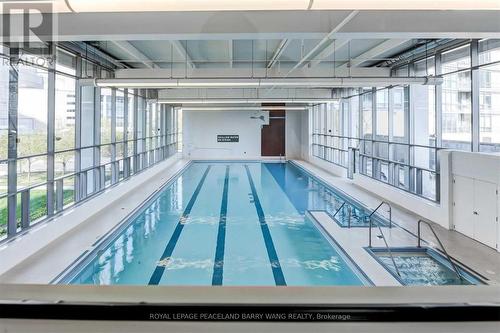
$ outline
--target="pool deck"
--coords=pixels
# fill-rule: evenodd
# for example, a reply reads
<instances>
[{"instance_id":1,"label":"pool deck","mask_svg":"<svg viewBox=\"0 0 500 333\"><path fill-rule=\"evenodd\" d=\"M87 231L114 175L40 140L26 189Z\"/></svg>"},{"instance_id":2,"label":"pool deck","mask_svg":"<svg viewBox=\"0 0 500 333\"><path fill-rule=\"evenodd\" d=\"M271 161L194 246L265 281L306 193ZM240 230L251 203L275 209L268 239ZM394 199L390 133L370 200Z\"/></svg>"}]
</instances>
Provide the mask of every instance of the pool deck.
<instances>
[{"instance_id":1,"label":"pool deck","mask_svg":"<svg viewBox=\"0 0 500 333\"><path fill-rule=\"evenodd\" d=\"M23 243L46 241L46 244L40 244L40 249L0 275L0 283L30 283L47 284L54 280L64 270L78 259L86 251L92 250L98 240L112 230L159 187L173 177L190 162L179 158L166 161L123 183L70 210L62 216L49 223L33 229L30 233L0 246L0 257L8 251L24 249ZM327 213L315 211L310 213L316 221L347 253L377 286L400 286L399 282L364 249L368 246L368 228L343 228L333 221ZM433 226L447 250L453 258L480 275L490 285L500 285L500 253L457 232L447 230L437 224ZM398 206L393 206L393 220L400 227L382 228L390 246L397 247L416 246L417 241L416 236L418 216ZM353 184L350 180L339 177L307 162L297 160L296 163L325 182L347 193L369 208L376 208L382 199ZM98 199L106 200L106 193L127 193L93 214L86 220L54 238L38 239L49 230L57 230L57 226L70 222L75 212L92 209ZM372 237L373 247L384 247L382 239L378 238L379 231L374 228ZM422 238L434 247L436 243L431 234L424 226ZM135 187L126 187L127 182L136 182Z\"/></svg>"},{"instance_id":2,"label":"pool deck","mask_svg":"<svg viewBox=\"0 0 500 333\"><path fill-rule=\"evenodd\" d=\"M451 257L476 273L489 285L500 285L500 253L495 250L453 230L448 230L437 224L433 223L433 227ZM368 246L368 228L342 228L326 214L322 212L312 212L314 217L357 262L358 264L373 281L377 285L389 285L390 279L371 262L377 262L364 248ZM398 206L392 204L392 219L399 227L395 226L391 229L382 226L383 232L387 239L389 246L394 247L408 247L417 245L417 221L422 218ZM369 208L375 209L383 199L363 189L347 179L336 176L310 163L300 160L295 160L294 162L327 183L350 195ZM437 242L426 226L422 226L422 239L427 242L429 246L438 248ZM379 233L378 229L373 229L372 240L374 247L385 247L383 240L377 237ZM382 268L395 281L391 274Z\"/></svg>"}]
</instances>

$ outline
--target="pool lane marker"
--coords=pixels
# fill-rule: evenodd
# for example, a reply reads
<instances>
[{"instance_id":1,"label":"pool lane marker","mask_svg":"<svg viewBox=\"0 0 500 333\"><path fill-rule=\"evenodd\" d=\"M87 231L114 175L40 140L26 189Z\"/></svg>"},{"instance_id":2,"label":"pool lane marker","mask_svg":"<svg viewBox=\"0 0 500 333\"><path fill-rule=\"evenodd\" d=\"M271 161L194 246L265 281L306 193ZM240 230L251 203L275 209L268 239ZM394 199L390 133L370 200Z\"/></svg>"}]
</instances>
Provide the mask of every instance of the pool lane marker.
<instances>
[{"instance_id":1,"label":"pool lane marker","mask_svg":"<svg viewBox=\"0 0 500 333\"><path fill-rule=\"evenodd\" d=\"M223 279L224 252L226 231L227 210L228 204L229 171L230 167L228 164L226 167L224 182L223 192L221 206L219 223L215 256L214 264L214 268L212 280L212 285L222 285Z\"/></svg>"},{"instance_id":2,"label":"pool lane marker","mask_svg":"<svg viewBox=\"0 0 500 333\"><path fill-rule=\"evenodd\" d=\"M149 285L158 285L167 266L182 231L185 223L187 220L199 194L206 178L210 170L211 166L209 165L206 169L192 196L190 200L186 206L182 215L159 261L149 281Z\"/></svg>"},{"instance_id":3,"label":"pool lane marker","mask_svg":"<svg viewBox=\"0 0 500 333\"><path fill-rule=\"evenodd\" d=\"M276 286L286 286L286 283L277 254L268 225L266 221L265 215L261 205L250 171L246 164L245 167L252 193L254 205L255 205L260 224L261 229L267 251L271 266Z\"/></svg>"}]
</instances>

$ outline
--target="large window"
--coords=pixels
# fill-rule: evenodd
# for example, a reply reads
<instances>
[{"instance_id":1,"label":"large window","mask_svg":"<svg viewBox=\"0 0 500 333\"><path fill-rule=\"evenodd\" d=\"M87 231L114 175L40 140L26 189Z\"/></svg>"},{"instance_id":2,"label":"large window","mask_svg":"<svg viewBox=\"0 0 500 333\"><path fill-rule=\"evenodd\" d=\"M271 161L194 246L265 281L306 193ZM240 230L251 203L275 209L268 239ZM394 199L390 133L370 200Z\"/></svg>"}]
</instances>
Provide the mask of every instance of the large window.
<instances>
[{"instance_id":1,"label":"large window","mask_svg":"<svg viewBox=\"0 0 500 333\"><path fill-rule=\"evenodd\" d=\"M9 67L6 58L0 56L0 136L0 195L4 195L7 193L8 171L8 166L7 162L8 154L8 118L9 96ZM6 235L7 231L7 198L3 196L0 200L0 239Z\"/></svg>"},{"instance_id":2,"label":"large window","mask_svg":"<svg viewBox=\"0 0 500 333\"><path fill-rule=\"evenodd\" d=\"M366 87L341 99L342 110L347 110L346 121L334 122L331 131L349 139L349 146L360 149L355 159L357 172L431 200L439 200L439 172L438 150L444 148L471 151L500 152L500 63L500 40L496 39L477 40L437 51L430 56L415 57L415 60L391 67L392 75L398 77L420 77L442 75L443 85L418 85L381 88ZM335 112L335 107L313 107L313 155L320 157L329 156L325 152L335 146L335 141L325 141L325 125L332 116L324 112ZM334 128L335 126L346 127L348 131Z\"/></svg>"},{"instance_id":3,"label":"large window","mask_svg":"<svg viewBox=\"0 0 500 333\"><path fill-rule=\"evenodd\" d=\"M55 63L46 61L41 64L31 64L26 61L27 56L23 55L23 60L17 62L19 75L12 75L7 55L0 54L3 60L0 66L0 240L12 236L38 222L88 197L173 154L177 145L181 118L173 108L160 107L151 102L146 109L145 91L131 90L120 90L83 85L78 85L79 78L111 77L111 71L94 61L82 59L72 53L56 48ZM17 159L8 160L9 134L17 149ZM15 214L9 214L9 207L15 207ZM17 103L8 103L17 97ZM8 179L14 186L8 186ZM0 48L0 52L5 52L5 48ZM8 169L9 164L16 167Z\"/></svg>"},{"instance_id":4,"label":"large window","mask_svg":"<svg viewBox=\"0 0 500 333\"><path fill-rule=\"evenodd\" d=\"M18 143L17 144L17 154L19 159L17 163L17 185L18 189L44 183L47 179L47 128L48 86L48 70L27 65L23 63L19 65L18 121L17 128ZM39 187L37 194L43 193L45 189Z\"/></svg>"},{"instance_id":5,"label":"large window","mask_svg":"<svg viewBox=\"0 0 500 333\"><path fill-rule=\"evenodd\" d=\"M411 117L410 108L410 86L397 86L378 90L366 89L361 90L359 94L341 99L340 103L330 103L313 107L312 111L313 131L313 155L341 166L348 167L349 162L347 157L348 147L359 148L359 153L356 159L357 163L356 167L359 173L432 200L436 200L437 196L436 189L437 176L436 163L436 148L428 145L420 145L410 140L411 136L423 123L427 129L430 124L435 124L424 117L421 124L410 121ZM360 134L359 123L359 109L360 103L362 128Z\"/></svg>"},{"instance_id":6,"label":"large window","mask_svg":"<svg viewBox=\"0 0 500 333\"><path fill-rule=\"evenodd\" d=\"M500 63L486 65L479 68L479 122L480 144L480 150L487 152L500 152ZM479 60L480 64L486 64L500 61L500 40L487 40L479 42Z\"/></svg>"},{"instance_id":7,"label":"large window","mask_svg":"<svg viewBox=\"0 0 500 333\"><path fill-rule=\"evenodd\" d=\"M464 150L471 150L472 146L472 101L471 68L470 46L464 46L447 52L442 54L442 66L441 71L444 76L444 80L442 88L442 147Z\"/></svg>"}]
</instances>

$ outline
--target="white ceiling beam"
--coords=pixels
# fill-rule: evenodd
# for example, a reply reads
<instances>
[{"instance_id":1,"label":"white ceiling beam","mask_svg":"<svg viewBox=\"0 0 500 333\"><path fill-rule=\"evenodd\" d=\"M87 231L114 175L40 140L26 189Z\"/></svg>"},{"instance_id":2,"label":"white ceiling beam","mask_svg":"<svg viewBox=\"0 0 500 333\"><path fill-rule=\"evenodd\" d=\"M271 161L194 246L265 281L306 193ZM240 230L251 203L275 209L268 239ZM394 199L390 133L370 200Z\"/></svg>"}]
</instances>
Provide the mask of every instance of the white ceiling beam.
<instances>
[{"instance_id":1,"label":"white ceiling beam","mask_svg":"<svg viewBox=\"0 0 500 333\"><path fill-rule=\"evenodd\" d=\"M261 40L272 39L321 39L349 13L342 10L335 11L321 10L297 11L288 11L178 12L139 12L119 13L113 12L91 13L64 13L58 15L55 33L49 30L45 36L37 32L37 36L58 41L163 40L198 40L257 39ZM500 38L500 22L497 11L484 11L480 10L468 11L461 10L449 11L431 10L427 11L381 10L367 10L361 12L346 26L333 37L337 39L452 38L468 39L473 38ZM22 37L21 31L19 37L14 34L0 33L4 39ZM33 14L33 22L40 18ZM0 31L4 28L0 24Z\"/></svg>"},{"instance_id":2,"label":"white ceiling beam","mask_svg":"<svg viewBox=\"0 0 500 333\"><path fill-rule=\"evenodd\" d=\"M349 44L350 40L334 40L330 45L323 50L312 60L307 64L309 67L313 67L321 63L324 59L328 58L331 54L333 54L342 48L346 45Z\"/></svg>"},{"instance_id":3,"label":"white ceiling beam","mask_svg":"<svg viewBox=\"0 0 500 333\"><path fill-rule=\"evenodd\" d=\"M355 10L351 12L339 23L314 47L304 56L303 56L293 68L289 70L288 75L296 69L300 67L307 61L319 50L324 47L328 46L332 41L332 36L337 33L348 23L360 12Z\"/></svg>"},{"instance_id":4,"label":"white ceiling beam","mask_svg":"<svg viewBox=\"0 0 500 333\"><path fill-rule=\"evenodd\" d=\"M308 101L315 101L332 99L332 90L325 88L278 88L271 90L264 88L214 88L184 89L180 88L178 89L162 89L158 91L158 99L170 102L169 104L183 104L188 102L191 104L223 104L239 102L246 103L258 103L286 101L296 103Z\"/></svg>"},{"instance_id":5,"label":"white ceiling beam","mask_svg":"<svg viewBox=\"0 0 500 333\"><path fill-rule=\"evenodd\" d=\"M134 60L144 64L147 68L152 69L160 67L156 65L150 58L145 55L130 43L127 41L111 41L111 43L115 45L117 47L124 52Z\"/></svg>"},{"instance_id":6,"label":"white ceiling beam","mask_svg":"<svg viewBox=\"0 0 500 333\"><path fill-rule=\"evenodd\" d=\"M386 52L405 43L409 41L409 39L389 39L370 49L358 56L350 60L339 67L340 68L356 67L367 61L374 59Z\"/></svg>"},{"instance_id":7,"label":"white ceiling beam","mask_svg":"<svg viewBox=\"0 0 500 333\"><path fill-rule=\"evenodd\" d=\"M290 40L285 38L286 39L282 39L280 43L274 52L270 60L266 66L270 70L279 59L288 46L290 42Z\"/></svg>"},{"instance_id":8,"label":"white ceiling beam","mask_svg":"<svg viewBox=\"0 0 500 333\"><path fill-rule=\"evenodd\" d=\"M286 72L282 72L276 65L272 69L258 68L244 67L222 68L224 67L202 68L196 68L189 71L187 77L192 78L263 78L267 77L272 78L276 78L285 77ZM166 77L181 78L186 78L185 68L177 68L172 71L171 69L122 69L115 71L115 78L162 78ZM369 77L390 77L390 69L386 67L360 67L349 69L336 69L336 76ZM320 66L310 68L305 68L294 73L294 77L332 77L332 70L326 70Z\"/></svg>"},{"instance_id":9,"label":"white ceiling beam","mask_svg":"<svg viewBox=\"0 0 500 333\"><path fill-rule=\"evenodd\" d=\"M180 56L180 57L186 61L187 65L191 68L196 68L196 66L192 60L184 45L178 40L177 40L170 41L171 44L176 51Z\"/></svg>"}]
</instances>

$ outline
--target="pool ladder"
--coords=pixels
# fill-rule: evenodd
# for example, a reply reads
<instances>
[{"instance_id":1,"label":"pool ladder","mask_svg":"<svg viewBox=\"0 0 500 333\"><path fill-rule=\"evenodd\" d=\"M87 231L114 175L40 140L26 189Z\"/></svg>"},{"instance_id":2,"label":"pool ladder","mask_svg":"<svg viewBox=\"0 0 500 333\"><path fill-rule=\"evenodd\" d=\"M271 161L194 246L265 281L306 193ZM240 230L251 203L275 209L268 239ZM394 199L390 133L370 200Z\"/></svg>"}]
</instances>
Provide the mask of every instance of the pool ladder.
<instances>
[{"instance_id":1,"label":"pool ladder","mask_svg":"<svg viewBox=\"0 0 500 333\"><path fill-rule=\"evenodd\" d=\"M460 271L449 255L445 248L443 244L437 235L435 231L430 223L421 219L418 221L417 230L418 238L417 247L421 249L421 223L423 223L427 225L433 234L443 252L446 256L456 274L460 280L460 281L464 281L464 279L461 274Z\"/></svg>"},{"instance_id":2,"label":"pool ladder","mask_svg":"<svg viewBox=\"0 0 500 333\"><path fill-rule=\"evenodd\" d=\"M372 217L384 204L388 206L389 208L389 227L392 228L392 208L390 204L388 202L382 201L372 213L368 216L369 222L369 248L373 247L372 246ZM386 238L381 228L379 222L377 225L381 236L385 244L385 246L389 254L394 267L398 276L401 277L400 271L399 270L397 266L393 255L391 251Z\"/></svg>"}]
</instances>

